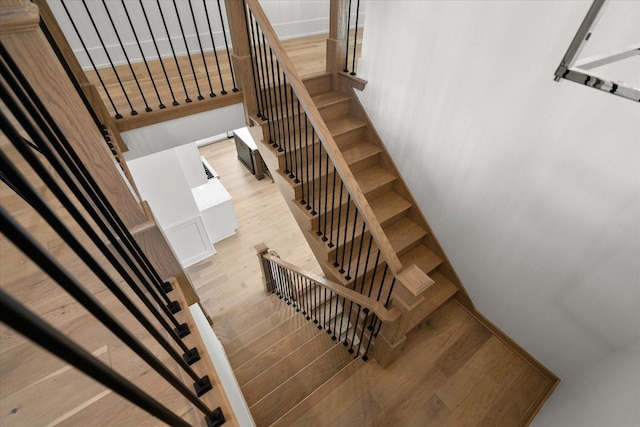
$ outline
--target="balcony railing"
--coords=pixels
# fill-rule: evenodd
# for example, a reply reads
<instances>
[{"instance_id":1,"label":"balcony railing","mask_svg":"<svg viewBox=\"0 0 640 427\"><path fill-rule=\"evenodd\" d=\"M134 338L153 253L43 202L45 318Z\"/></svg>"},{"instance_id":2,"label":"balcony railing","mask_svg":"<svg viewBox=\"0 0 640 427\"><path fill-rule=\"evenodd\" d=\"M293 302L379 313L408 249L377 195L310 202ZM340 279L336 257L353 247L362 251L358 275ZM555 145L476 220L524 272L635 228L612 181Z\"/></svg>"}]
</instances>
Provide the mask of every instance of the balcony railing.
<instances>
[{"instance_id":1,"label":"balcony railing","mask_svg":"<svg viewBox=\"0 0 640 427\"><path fill-rule=\"evenodd\" d=\"M124 0L80 1L58 0L37 0L45 18L45 23L55 35L63 34L69 47L62 51L72 51L86 76L76 76L79 80L85 78L95 86L110 115L118 121L130 121L133 116L153 114L158 117L158 111L175 110L187 104L205 103L220 98L231 97L238 89L231 59L231 49L223 0L144 0L138 1ZM120 128L126 131L127 124Z\"/></svg>"}]
</instances>

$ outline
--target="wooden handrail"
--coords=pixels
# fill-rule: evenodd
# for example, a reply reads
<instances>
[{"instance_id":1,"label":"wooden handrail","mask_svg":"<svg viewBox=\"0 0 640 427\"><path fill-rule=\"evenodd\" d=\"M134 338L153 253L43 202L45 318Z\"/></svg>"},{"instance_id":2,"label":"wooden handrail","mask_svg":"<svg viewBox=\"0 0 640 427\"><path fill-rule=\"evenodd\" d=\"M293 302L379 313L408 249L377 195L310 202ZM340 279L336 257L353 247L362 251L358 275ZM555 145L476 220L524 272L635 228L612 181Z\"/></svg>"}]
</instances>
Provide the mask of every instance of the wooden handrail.
<instances>
[{"instance_id":1,"label":"wooden handrail","mask_svg":"<svg viewBox=\"0 0 640 427\"><path fill-rule=\"evenodd\" d=\"M267 253L262 255L263 259L273 262L310 280L316 284L333 292L365 308L367 308L372 312L383 322L392 322L398 319L401 314L400 310L394 308L388 309L382 304L374 299L354 291L344 286L328 280L325 278L300 268L276 256L272 253Z\"/></svg>"},{"instance_id":2,"label":"wooden handrail","mask_svg":"<svg viewBox=\"0 0 640 427\"><path fill-rule=\"evenodd\" d=\"M291 60L285 51L268 18L257 0L246 0L246 3L260 27L290 84L314 129L330 158L358 210L380 250L392 273L397 276L402 270L402 265L398 257L369 204L322 117Z\"/></svg>"}]
</instances>

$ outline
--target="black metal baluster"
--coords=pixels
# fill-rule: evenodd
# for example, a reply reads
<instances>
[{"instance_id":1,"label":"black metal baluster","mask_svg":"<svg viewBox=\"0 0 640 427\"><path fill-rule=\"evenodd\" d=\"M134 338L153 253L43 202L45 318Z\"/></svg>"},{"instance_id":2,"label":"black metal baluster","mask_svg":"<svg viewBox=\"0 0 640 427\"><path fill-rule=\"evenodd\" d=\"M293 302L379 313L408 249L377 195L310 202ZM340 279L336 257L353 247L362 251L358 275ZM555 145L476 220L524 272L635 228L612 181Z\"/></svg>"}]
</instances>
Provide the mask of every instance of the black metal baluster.
<instances>
[{"instance_id":1,"label":"black metal baluster","mask_svg":"<svg viewBox=\"0 0 640 427\"><path fill-rule=\"evenodd\" d=\"M303 310L303 302L301 290L301 279L300 275L296 273L295 275L295 279L296 301L296 312L299 312Z\"/></svg>"},{"instance_id":2,"label":"black metal baluster","mask_svg":"<svg viewBox=\"0 0 640 427\"><path fill-rule=\"evenodd\" d=\"M110 22L120 46L121 47L126 60L135 82L144 103L146 112L149 112L153 110L149 106L145 96L139 82L136 74L134 70L119 34L105 0L102 0L102 3L105 9L108 18Z\"/></svg>"},{"instance_id":3,"label":"black metal baluster","mask_svg":"<svg viewBox=\"0 0 640 427\"><path fill-rule=\"evenodd\" d=\"M316 204L316 152L315 148L316 138L316 131L311 124L311 144L312 148L311 153L311 169L312 167L311 176L311 187L307 199L308 203L306 208L307 210L311 209L311 215L317 215L320 210L320 208L317 212L315 208ZM305 134L308 135L309 130L306 120L305 123ZM305 116L307 120L309 118ZM317 219L320 221L320 218Z\"/></svg>"},{"instance_id":4,"label":"black metal baluster","mask_svg":"<svg viewBox=\"0 0 640 427\"><path fill-rule=\"evenodd\" d=\"M152 84L159 103L159 108L162 109L166 108L162 101L158 90L153 76L151 72L140 42L134 25L132 21L124 0L121 0L122 5L128 21L131 30L139 50Z\"/></svg>"},{"instance_id":5,"label":"black metal baluster","mask_svg":"<svg viewBox=\"0 0 640 427\"><path fill-rule=\"evenodd\" d=\"M337 339L336 332L337 325L340 306L340 296L338 293L336 296L336 306L335 315L333 319L333 334L331 338L334 342ZM343 299L344 301L344 296Z\"/></svg>"},{"instance_id":6,"label":"black metal baluster","mask_svg":"<svg viewBox=\"0 0 640 427\"><path fill-rule=\"evenodd\" d=\"M333 309L334 293L333 291L330 291L329 295L330 299L329 312L329 318L327 324L328 324L327 329L327 333L330 334L332 333L331 324L332 318L333 320L332 313ZM337 308L336 310L336 317L337 315Z\"/></svg>"},{"instance_id":7,"label":"black metal baluster","mask_svg":"<svg viewBox=\"0 0 640 427\"><path fill-rule=\"evenodd\" d=\"M70 22L84 50L85 51L94 71L111 105L114 110L116 119L119 119L123 117L119 112L113 101L107 88L95 64L75 23L66 5L63 0L60 1Z\"/></svg>"},{"instance_id":8,"label":"black metal baluster","mask_svg":"<svg viewBox=\"0 0 640 427\"><path fill-rule=\"evenodd\" d=\"M378 296L377 294L376 300L379 301L380 301L382 291L387 272L388 272L388 264L385 264L382 277L379 283Z\"/></svg>"},{"instance_id":9,"label":"black metal baluster","mask_svg":"<svg viewBox=\"0 0 640 427\"><path fill-rule=\"evenodd\" d=\"M344 277L348 280L352 280L350 275L352 263L353 255L353 251L355 243L355 236L358 217L358 210L356 206L354 206L354 221L353 225L351 242L350 249L350 253L348 262L347 275ZM360 259L360 255L362 251L362 247L363 239L361 235L360 242L360 246L358 254L358 266ZM363 221L363 230L365 225ZM354 282L354 288L355 286L355 280ZM356 276L357 278L357 273Z\"/></svg>"},{"instance_id":10,"label":"black metal baluster","mask_svg":"<svg viewBox=\"0 0 640 427\"><path fill-rule=\"evenodd\" d=\"M263 108L263 121L268 119L265 115L267 112L267 105L268 101L264 90L266 86L265 83L265 68L263 52L262 48L259 24L256 22L254 17L255 34L255 38L254 43L257 50L256 59L256 63L259 64L259 72L258 74L259 78L258 82L262 93L265 104L265 108Z\"/></svg>"},{"instance_id":11,"label":"black metal baluster","mask_svg":"<svg viewBox=\"0 0 640 427\"><path fill-rule=\"evenodd\" d=\"M356 0L356 16L355 31L353 45L353 49L352 66L350 75L356 75L355 68L356 54L357 44L358 28L359 16L359 12L360 0Z\"/></svg>"},{"instance_id":12,"label":"black metal baluster","mask_svg":"<svg viewBox=\"0 0 640 427\"><path fill-rule=\"evenodd\" d=\"M313 322L318 325L319 321L318 322L319 298L320 300L318 293L319 290L317 285L313 282L313 297L314 301L313 306L314 307L313 314Z\"/></svg>"},{"instance_id":13,"label":"black metal baluster","mask_svg":"<svg viewBox=\"0 0 640 427\"><path fill-rule=\"evenodd\" d=\"M309 150L308 120L308 117L305 110L304 112L304 129L305 151L306 167L306 171L307 193L304 202L306 210L311 210L313 202L312 197L315 197L311 191L313 185L310 179ZM300 130L301 134L303 133L302 127ZM314 174L311 174L312 179ZM313 155L313 148L312 150L312 157Z\"/></svg>"},{"instance_id":14,"label":"black metal baluster","mask_svg":"<svg viewBox=\"0 0 640 427\"><path fill-rule=\"evenodd\" d=\"M316 177L315 170L315 162L314 165L313 188L314 205L317 196L318 206L318 212L322 211L321 210L322 194L322 181L321 177L322 173L322 159L321 150L319 147L318 162L318 173ZM320 227L322 223L322 219L319 215L318 220L318 229L316 232L317 237L322 235ZM315 138L314 128L312 126L312 132ZM317 195L316 192L316 181L317 183ZM319 141L318 145L321 146L321 142Z\"/></svg>"},{"instance_id":15,"label":"black metal baluster","mask_svg":"<svg viewBox=\"0 0 640 427\"><path fill-rule=\"evenodd\" d=\"M322 298L322 289L324 292L324 299L322 303L322 310L320 314L321 323L318 325L318 329L323 329L326 324L327 318L326 310L327 308L327 289L325 288L321 288L321 294L320 298Z\"/></svg>"},{"instance_id":16,"label":"black metal baluster","mask_svg":"<svg viewBox=\"0 0 640 427\"><path fill-rule=\"evenodd\" d=\"M271 112L272 111L273 101L271 97L270 82L270 69L266 50L267 46L263 34L262 39L263 43L262 46L263 50L261 54L261 59L264 63L264 80L263 82L264 86L263 90L266 94L266 98L268 107L267 112L270 115L267 117L268 121L267 124L270 136L268 140L273 141L275 137L274 127L275 128L274 118Z\"/></svg>"},{"instance_id":17,"label":"black metal baluster","mask_svg":"<svg viewBox=\"0 0 640 427\"><path fill-rule=\"evenodd\" d=\"M251 35L249 42L250 58L252 69L252 73L256 97L257 107L258 108L257 117L262 118L262 114L261 110L263 105L262 94L260 93L257 76L257 60L255 50L255 41L253 31L253 26L252 21L253 17L250 11L248 11L245 0L241 0L243 1L243 8L245 15L245 22L248 39Z\"/></svg>"},{"instance_id":18,"label":"black metal baluster","mask_svg":"<svg viewBox=\"0 0 640 427\"><path fill-rule=\"evenodd\" d=\"M217 0L219 15L222 28L222 31L226 49L227 57L231 74L233 87L232 92L238 92L239 90L236 85L232 63L230 55L229 48L223 16L220 0ZM224 86L222 86L223 89L222 94L227 94L224 90ZM204 0L205 6L206 9L206 0ZM215 47L214 50L215 53Z\"/></svg>"},{"instance_id":19,"label":"black metal baluster","mask_svg":"<svg viewBox=\"0 0 640 427\"><path fill-rule=\"evenodd\" d=\"M185 421L105 364L27 309L0 288L0 320L14 330L55 355L149 413L168 425L189 427L191 424Z\"/></svg>"},{"instance_id":20,"label":"black metal baluster","mask_svg":"<svg viewBox=\"0 0 640 427\"><path fill-rule=\"evenodd\" d=\"M367 328L370 332L369 338L368 339L366 348L362 357L363 362L368 360L368 354L370 347L371 344L374 338L374 332L378 319L375 313L372 316L371 322L369 326ZM364 337L364 332L363 335Z\"/></svg>"},{"instance_id":21,"label":"black metal baluster","mask_svg":"<svg viewBox=\"0 0 640 427\"><path fill-rule=\"evenodd\" d=\"M353 290L357 291L357 280L359 273L360 265L362 250L364 239L365 226L366 226L365 222L363 221L361 232L359 248L357 257L356 268L354 278L354 283ZM349 265L346 278L349 280L351 279L350 275L351 267L351 257L353 253L353 248L354 244L352 237L351 253L349 261ZM354 229L353 231L355 236L355 229L356 223L354 223ZM366 267L364 273L366 275ZM357 209L356 212L357 215Z\"/></svg>"},{"instance_id":22,"label":"black metal baluster","mask_svg":"<svg viewBox=\"0 0 640 427\"><path fill-rule=\"evenodd\" d=\"M369 286L368 297L372 297L371 296L374 286L374 284L377 272L381 251L378 249L377 251L375 263L371 278L371 280Z\"/></svg>"},{"instance_id":23,"label":"black metal baluster","mask_svg":"<svg viewBox=\"0 0 640 427\"><path fill-rule=\"evenodd\" d=\"M305 287L304 292L305 290L305 297L307 309L306 310L306 317L305 315L306 320L312 320L313 316L313 300L311 292L311 283L312 283L311 279L305 277L304 281Z\"/></svg>"},{"instance_id":24,"label":"black metal baluster","mask_svg":"<svg viewBox=\"0 0 640 427\"><path fill-rule=\"evenodd\" d=\"M328 247L330 248L334 246L333 239L334 221L336 213L335 208L335 202L336 182L336 178L337 172L334 164L333 166L333 172L332 195L331 214L330 229L330 233ZM326 225L325 227L325 239L326 237Z\"/></svg>"},{"instance_id":25,"label":"black metal baluster","mask_svg":"<svg viewBox=\"0 0 640 427\"><path fill-rule=\"evenodd\" d=\"M354 327L354 329L356 325L352 325L351 322L351 318L353 314L353 306L354 302L350 300L350 305L348 313L348 318L347 316L348 322L347 329L345 334L345 338L343 342L343 344L346 348L349 344L349 336L348 338L349 332L349 326ZM353 320L357 323L357 318Z\"/></svg>"},{"instance_id":26,"label":"black metal baluster","mask_svg":"<svg viewBox=\"0 0 640 427\"><path fill-rule=\"evenodd\" d=\"M329 239L326 237L327 219L328 193L329 191L329 165L330 159L328 153L326 154L325 169L325 190L324 209L324 213L323 234L322 241L325 242Z\"/></svg>"},{"instance_id":27,"label":"black metal baluster","mask_svg":"<svg viewBox=\"0 0 640 427\"><path fill-rule=\"evenodd\" d=\"M176 100L174 92L167 72L161 55L157 44L155 35L154 34L143 3L142 0L138 0L143 13L153 44L165 78L168 87L172 98L172 106L178 106L179 102ZM161 104L159 108L163 108L163 104Z\"/></svg>"},{"instance_id":28,"label":"black metal baluster","mask_svg":"<svg viewBox=\"0 0 640 427\"><path fill-rule=\"evenodd\" d=\"M337 340L341 342L343 331L343 326L346 310L346 298L343 298L343 302L342 313L340 322L340 326L339 333L337 336ZM349 318L347 314L347 323L346 327L348 332L348 328Z\"/></svg>"},{"instance_id":29,"label":"black metal baluster","mask_svg":"<svg viewBox=\"0 0 640 427\"><path fill-rule=\"evenodd\" d=\"M277 112L277 100L275 94L275 70L273 56L273 51L270 45L269 48L269 58L270 62L269 85L270 109L271 119L273 125L274 137L273 139L269 141L274 147L278 147L278 142L275 142L280 140L280 136L278 122L279 118Z\"/></svg>"},{"instance_id":30,"label":"black metal baluster","mask_svg":"<svg viewBox=\"0 0 640 427\"><path fill-rule=\"evenodd\" d=\"M156 1L161 18L167 37L174 60L181 82L183 89L185 93L185 102L190 103L192 101L189 95L186 87L185 82L175 51L173 44L164 15L161 5L159 0ZM187 55L189 54L187 46ZM186 39L185 44L186 46Z\"/></svg>"},{"instance_id":31,"label":"black metal baluster","mask_svg":"<svg viewBox=\"0 0 640 427\"><path fill-rule=\"evenodd\" d=\"M176 1L177 0L173 0L174 9L176 14L176 16L179 26L181 35L185 45L186 53L192 72L198 95L197 98L199 100L203 100L204 98L201 93L201 91L191 56L190 51L183 27ZM196 31L197 34L197 28ZM199 35L198 38L199 41Z\"/></svg>"},{"instance_id":32,"label":"black metal baluster","mask_svg":"<svg viewBox=\"0 0 640 427\"><path fill-rule=\"evenodd\" d=\"M297 108L298 129L296 133L297 137L298 144L298 148L300 153L300 171L301 195L301 203L302 205L306 204L305 197L305 173L303 157L302 142L302 133L301 118L300 103L297 97L295 97ZM291 91L292 98L294 94L292 89ZM308 180L307 182L307 188L308 186Z\"/></svg>"},{"instance_id":33,"label":"black metal baluster","mask_svg":"<svg viewBox=\"0 0 640 427\"><path fill-rule=\"evenodd\" d=\"M277 141L274 141L273 148L277 148L278 152L285 152L285 174L288 173L288 157L285 151L284 138L284 132L282 124L280 111L281 105L279 97L280 95L280 89L279 85L280 79L280 69L278 61L276 57L275 64L272 61L273 73L273 87L271 93L274 105L274 121L275 119L274 127L276 131L276 137Z\"/></svg>"},{"instance_id":34,"label":"black metal baluster","mask_svg":"<svg viewBox=\"0 0 640 427\"><path fill-rule=\"evenodd\" d=\"M335 259L333 265L334 267L338 267L340 264L338 263L339 247L341 223L342 200L343 194L343 190L344 186L342 180L340 180L340 187L339 198L340 202L338 210L338 217L336 233L336 245L335 243L336 248ZM331 242L329 246L331 247ZM334 170L335 172L335 167Z\"/></svg>"},{"instance_id":35,"label":"black metal baluster","mask_svg":"<svg viewBox=\"0 0 640 427\"><path fill-rule=\"evenodd\" d=\"M285 157L285 165L284 174L289 174L292 167L290 157L290 153L288 149L284 123L283 116L282 86L280 65L278 61L276 61L276 65L278 80L278 97L276 101L278 107L277 111L278 115L279 126L282 130L281 134L281 138L279 151L284 151Z\"/></svg>"},{"instance_id":36,"label":"black metal baluster","mask_svg":"<svg viewBox=\"0 0 640 427\"><path fill-rule=\"evenodd\" d=\"M273 140L273 118L269 117L270 105L272 104L271 95L269 90L268 75L269 66L267 62L266 47L266 43L261 30L256 20L255 24L256 28L257 47L259 52L258 56L260 60L260 69L262 73L261 81L261 88L266 106L265 110L263 112L263 120L267 120L267 125L271 140Z\"/></svg>"},{"instance_id":37,"label":"black metal baluster","mask_svg":"<svg viewBox=\"0 0 640 427\"><path fill-rule=\"evenodd\" d=\"M289 103L287 103L287 112L288 120L287 120L291 127L292 136L293 140L294 153L295 169L295 174L294 183L300 183L301 172L302 165L298 161L298 147L296 143L295 115L294 104L294 92L291 85L289 83L289 97L291 101L290 105L291 111L288 110Z\"/></svg>"},{"instance_id":38,"label":"black metal baluster","mask_svg":"<svg viewBox=\"0 0 640 427\"><path fill-rule=\"evenodd\" d=\"M356 352L355 351L356 355L355 358L359 356L363 341L365 339L366 327L366 326L370 311L368 308L364 308L363 311L365 315L365 316L362 322L362 331ZM354 337L355 335L355 330L354 332Z\"/></svg>"},{"instance_id":39,"label":"black metal baluster","mask_svg":"<svg viewBox=\"0 0 640 427\"><path fill-rule=\"evenodd\" d=\"M216 96L213 89L205 56L197 24L197 21L194 13L192 4L192 0L189 0L188 2L191 15L194 25L196 36L200 50L202 60L205 70L205 72L210 90L209 97L214 97ZM207 15L207 21L208 19L208 15L206 12L206 3L205 5L205 15ZM217 55L216 57L216 63L217 61ZM190 56L188 52L186 53ZM186 45L186 38L185 43ZM219 63L218 68L219 70ZM214 50L215 53L215 47Z\"/></svg>"},{"instance_id":40,"label":"black metal baluster","mask_svg":"<svg viewBox=\"0 0 640 427\"><path fill-rule=\"evenodd\" d=\"M369 242L365 262L361 284L360 293L364 293L364 286L367 274L369 261L370 260L371 246L372 248L373 238L371 234L369 236ZM365 231L364 229L364 225L363 223L362 238L360 239L364 240L364 235ZM360 259L360 255L359 254L358 259L359 260Z\"/></svg>"},{"instance_id":41,"label":"black metal baluster","mask_svg":"<svg viewBox=\"0 0 640 427\"><path fill-rule=\"evenodd\" d=\"M291 134L290 123L290 119L288 113L288 106L289 102L288 98L287 81L286 75L283 71L283 87L284 95L283 114L282 119L285 126L285 131L287 143L288 150L290 154L290 160L291 164L289 176L290 179L294 179L296 177L297 167L297 163L295 158L295 154L292 148Z\"/></svg>"},{"instance_id":42,"label":"black metal baluster","mask_svg":"<svg viewBox=\"0 0 640 427\"><path fill-rule=\"evenodd\" d=\"M212 25L211 24L207 6L206 0L203 0L203 4L208 27L211 41L217 69L221 86L221 94L226 96L227 92L225 89L219 61L217 53L217 49L214 41ZM216 96L213 93L213 89L211 88L211 95L209 96ZM224 34L224 23L223 25L223 33L225 36L225 42L226 40L226 34ZM233 72L230 67L230 71L233 78ZM231 68L231 61L229 57L229 64ZM235 81L234 84L234 91L238 91L235 88ZM209 78L209 82L210 88L211 86L211 82ZM204 60L204 53L203 55L203 62ZM218 1L218 6L220 6L219 3ZM194 19L195 22L195 16ZM208 70L207 73L208 76Z\"/></svg>"},{"instance_id":43,"label":"black metal baluster","mask_svg":"<svg viewBox=\"0 0 640 427\"><path fill-rule=\"evenodd\" d=\"M82 2L95 32L108 60L128 104L130 108L130 113L132 116L138 114L134 108L127 94L121 79L117 70L106 47L101 35L93 18L86 3L86 0L82 0Z\"/></svg>"},{"instance_id":44,"label":"black metal baluster","mask_svg":"<svg viewBox=\"0 0 640 427\"><path fill-rule=\"evenodd\" d=\"M267 111L268 105L266 94L263 89L263 68L262 64L261 51L258 40L259 40L259 36L257 36L257 27L254 28L254 18L252 14L250 14L250 19L249 23L251 28L252 43L249 44L253 46L253 52L255 60L256 73L255 74L258 93L261 104L258 116L264 121L268 120L268 115Z\"/></svg>"},{"instance_id":45,"label":"black metal baluster","mask_svg":"<svg viewBox=\"0 0 640 427\"><path fill-rule=\"evenodd\" d=\"M351 0L349 0L348 12L347 23L346 39L345 58L345 63L343 71L345 73L349 72L348 66L349 46L350 29L351 11Z\"/></svg>"},{"instance_id":46,"label":"black metal baluster","mask_svg":"<svg viewBox=\"0 0 640 427\"><path fill-rule=\"evenodd\" d=\"M392 280L391 285L389 289L385 303L385 307L388 307L389 302L392 295L393 289L395 285L396 280L395 276Z\"/></svg>"},{"instance_id":47,"label":"black metal baluster","mask_svg":"<svg viewBox=\"0 0 640 427\"><path fill-rule=\"evenodd\" d=\"M345 219L342 246L342 253L340 265L341 267L339 271L341 274L345 274L345 259L347 247L347 243L349 223L349 217L351 200L349 192L347 193L346 208L346 215ZM357 210L354 205L355 215L353 216L357 216ZM355 226L355 220L354 222L354 228ZM340 249L340 246L337 247Z\"/></svg>"}]
</instances>

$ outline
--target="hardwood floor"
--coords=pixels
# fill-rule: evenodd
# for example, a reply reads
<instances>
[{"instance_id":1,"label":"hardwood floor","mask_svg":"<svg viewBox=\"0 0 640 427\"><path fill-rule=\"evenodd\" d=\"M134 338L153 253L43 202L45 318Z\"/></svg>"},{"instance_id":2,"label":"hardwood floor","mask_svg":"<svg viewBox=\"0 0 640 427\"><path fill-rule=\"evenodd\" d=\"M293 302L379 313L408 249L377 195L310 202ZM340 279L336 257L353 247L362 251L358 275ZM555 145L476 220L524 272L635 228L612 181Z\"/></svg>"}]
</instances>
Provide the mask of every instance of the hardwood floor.
<instances>
[{"instance_id":1,"label":"hardwood floor","mask_svg":"<svg viewBox=\"0 0 640 427\"><path fill-rule=\"evenodd\" d=\"M307 398L274 424L280 426L388 426L461 425L514 426L524 425L533 408L546 398L553 386L551 382L483 326L456 301L451 301L409 335L406 347L399 359L385 370L372 359L335 388L327 387ZM272 303L263 291L258 261L252 247L262 241L288 261L319 273L320 268L277 188L269 179L258 181L235 159L235 143L230 139L201 148L201 152L218 172L224 185L232 195L240 226L238 234L216 244L217 254L187 270L213 320L216 333L233 354L237 371L243 383L259 378L262 372L277 364L279 359L270 359L272 363L254 367L246 364L247 357L235 360L242 352L240 336L251 342L245 334L264 318L251 315L254 311L266 315L273 311L264 307ZM299 340L293 336L286 335L282 342ZM264 351L272 358L274 352Z\"/></svg>"}]
</instances>

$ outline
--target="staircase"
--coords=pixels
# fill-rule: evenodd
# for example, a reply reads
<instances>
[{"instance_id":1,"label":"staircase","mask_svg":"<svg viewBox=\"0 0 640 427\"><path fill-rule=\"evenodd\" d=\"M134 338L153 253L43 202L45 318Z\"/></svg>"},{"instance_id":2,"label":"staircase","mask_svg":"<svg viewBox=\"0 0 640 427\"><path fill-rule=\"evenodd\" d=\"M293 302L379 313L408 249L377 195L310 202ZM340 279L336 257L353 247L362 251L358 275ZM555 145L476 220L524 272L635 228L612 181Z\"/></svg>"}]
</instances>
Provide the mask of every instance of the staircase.
<instances>
[{"instance_id":1,"label":"staircase","mask_svg":"<svg viewBox=\"0 0 640 427\"><path fill-rule=\"evenodd\" d=\"M411 330L462 289L459 281L445 255L354 94L333 90L331 74L320 74L304 79L304 84L384 232L403 267L415 265L432 279L434 283L421 295L425 298L416 309L407 330ZM386 271L384 259L380 258L376 264L371 258L366 266L363 257L354 258L344 264L336 265L336 259L343 260L343 254L369 245L369 234L354 224L354 205L346 196L339 197L340 188L334 188L333 170L325 166L321 155L311 156L306 153L322 153L318 138L297 150L297 155L288 154L267 141L254 130L259 149L306 238L328 278L353 289L362 281L361 293L382 297L381 303L388 302L390 288L393 284L393 278L389 273L384 279L376 280ZM289 121L298 128L297 108L284 107L288 114L279 115L284 122ZM290 176L289 169L298 170L298 175L311 173L306 189ZM314 201L309 205L322 207L328 204L328 213L324 215L308 208L306 203L300 203L312 193ZM340 228L348 231L340 240L343 244L339 249L326 235L337 235ZM269 135L269 124L255 116L253 121L261 127L263 135ZM370 290L367 286L372 275L377 277L370 282L382 282L381 288ZM323 194L318 191L326 182L331 189ZM334 225L322 233L317 233L326 223ZM315 157L311 165L303 165L310 157ZM461 298L467 300L463 290Z\"/></svg>"},{"instance_id":2,"label":"staircase","mask_svg":"<svg viewBox=\"0 0 640 427\"><path fill-rule=\"evenodd\" d=\"M331 336L311 322L291 305L287 305L275 294L258 296L250 311L244 305L216 318L214 329L223 343L237 380L257 426L286 425L285 420L303 413L331 390L346 380L364 364L363 359L353 357L339 341L332 340ZM232 340L224 337L235 336Z\"/></svg>"}]
</instances>

